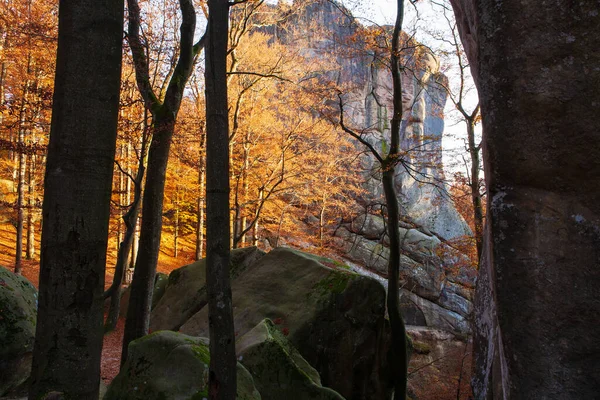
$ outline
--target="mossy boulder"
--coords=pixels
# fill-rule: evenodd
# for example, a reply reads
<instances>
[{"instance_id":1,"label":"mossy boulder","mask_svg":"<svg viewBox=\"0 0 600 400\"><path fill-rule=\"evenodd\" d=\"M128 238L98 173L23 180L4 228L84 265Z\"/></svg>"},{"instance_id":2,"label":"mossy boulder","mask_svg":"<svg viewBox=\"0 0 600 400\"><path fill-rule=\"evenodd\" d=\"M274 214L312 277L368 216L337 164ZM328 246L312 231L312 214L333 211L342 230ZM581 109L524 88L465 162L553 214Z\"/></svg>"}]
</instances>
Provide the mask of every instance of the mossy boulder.
<instances>
[{"instance_id":1,"label":"mossy boulder","mask_svg":"<svg viewBox=\"0 0 600 400\"><path fill-rule=\"evenodd\" d=\"M129 346L129 357L120 372L110 385L103 400L201 400L208 397L208 379L210 358L208 344L208 339L189 336L171 331L159 331L134 341ZM252 375L238 362L237 376L237 400L261 400L261 396L254 386Z\"/></svg>"},{"instance_id":2,"label":"mossy boulder","mask_svg":"<svg viewBox=\"0 0 600 400\"><path fill-rule=\"evenodd\" d=\"M261 395L263 400L303 400L307 399L322 400L345 400L340 394L331 389L322 386L318 372L311 366L289 342L282 332L276 328L272 321L265 319L236 342L236 350L239 360L249 371L253 376L255 384Z\"/></svg>"},{"instance_id":3,"label":"mossy boulder","mask_svg":"<svg viewBox=\"0 0 600 400\"><path fill-rule=\"evenodd\" d=\"M165 330L178 330L189 318L206 305L207 301L206 292L206 260L203 259L172 271L168 279L164 294L153 309L150 322L150 331ZM265 253L255 247L232 250L230 261L230 274L233 279L258 259L262 257Z\"/></svg>"},{"instance_id":4,"label":"mossy boulder","mask_svg":"<svg viewBox=\"0 0 600 400\"><path fill-rule=\"evenodd\" d=\"M382 285L374 279L357 275L343 269L328 268L312 255L285 248L277 248L261 258L232 280L233 305L236 334L240 338L266 318L271 319L300 353L319 373L324 385L335 390L347 399L358 400L388 399L391 386L387 354L389 349L390 334L385 319L385 291ZM208 310L206 306L198 312L181 327L181 332L197 336L208 336ZM166 294L161 303L167 300Z\"/></svg>"},{"instance_id":5,"label":"mossy boulder","mask_svg":"<svg viewBox=\"0 0 600 400\"><path fill-rule=\"evenodd\" d=\"M30 376L31 362L36 326L38 290L25 278L15 274L3 267L0 267L0 396L21 384Z\"/></svg>"},{"instance_id":6,"label":"mossy boulder","mask_svg":"<svg viewBox=\"0 0 600 400\"><path fill-rule=\"evenodd\" d=\"M153 292L152 296L151 309L154 309L166 291L166 287L168 282L168 274L158 272L155 277ZM127 315L127 310L129 305L131 289L131 286L128 286L122 291L120 305L119 316L125 318ZM110 299L107 299L106 303L109 304L110 303Z\"/></svg>"}]
</instances>

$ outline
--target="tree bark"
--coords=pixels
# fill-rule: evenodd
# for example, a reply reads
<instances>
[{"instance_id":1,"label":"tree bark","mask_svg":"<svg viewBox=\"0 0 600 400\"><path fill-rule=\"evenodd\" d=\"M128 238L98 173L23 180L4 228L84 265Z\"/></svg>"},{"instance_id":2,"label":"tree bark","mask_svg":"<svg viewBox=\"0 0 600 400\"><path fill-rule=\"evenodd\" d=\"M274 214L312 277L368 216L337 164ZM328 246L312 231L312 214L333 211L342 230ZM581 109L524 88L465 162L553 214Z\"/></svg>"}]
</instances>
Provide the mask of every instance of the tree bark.
<instances>
[{"instance_id":1,"label":"tree bark","mask_svg":"<svg viewBox=\"0 0 600 400\"><path fill-rule=\"evenodd\" d=\"M475 236L478 259L478 263L480 260L482 255L483 237L483 228L484 220L482 201L480 187L480 147L475 142L475 122L473 117L466 120L470 156L471 160L471 174L470 188L473 207L475 230ZM476 111L473 115L477 115Z\"/></svg>"},{"instance_id":2,"label":"tree bark","mask_svg":"<svg viewBox=\"0 0 600 400\"><path fill-rule=\"evenodd\" d=\"M180 45L179 58L168 84L163 103L153 92L149 77L147 57L140 36L140 9L136 0L128 0L129 18L129 32L128 37L134 60L137 84L146 106L152 112L152 140L149 151L147 173L142 208L142 225L140 231L139 245L131 288L131 292L124 334L121 363L126 362L128 346L131 341L146 335L148 332L151 307L151 301L161 240L163 206L166 171L175 122L180 106L185 86L190 76L196 55L202 47L203 38L197 44L193 43L196 21L194 6L192 0L179 0L182 17L180 30Z\"/></svg>"},{"instance_id":3,"label":"tree bark","mask_svg":"<svg viewBox=\"0 0 600 400\"><path fill-rule=\"evenodd\" d=\"M35 175L35 167L36 155L30 155L28 165L28 197L27 230L26 259L31 260L34 258L35 252L35 238L36 206L34 197L36 188Z\"/></svg>"},{"instance_id":4,"label":"tree bark","mask_svg":"<svg viewBox=\"0 0 600 400\"><path fill-rule=\"evenodd\" d=\"M229 12L229 2L221 0L208 0L209 16L205 74L206 90L207 168L206 184L207 214L207 292L209 312L210 358L209 387L209 399L214 400L234 400L236 396L236 361L231 289L229 271L230 248L229 215L229 140L227 86L227 56Z\"/></svg>"},{"instance_id":5,"label":"tree bark","mask_svg":"<svg viewBox=\"0 0 600 400\"><path fill-rule=\"evenodd\" d=\"M100 378L100 360L102 345L102 327L104 276L108 235L109 211L116 140L121 69L123 18L123 2L119 0L81 0L77 1L61 1L59 7L59 33L52 120L45 177L38 313L29 399L39 399L51 391L61 392L66 399L97 400Z\"/></svg>"}]
</instances>

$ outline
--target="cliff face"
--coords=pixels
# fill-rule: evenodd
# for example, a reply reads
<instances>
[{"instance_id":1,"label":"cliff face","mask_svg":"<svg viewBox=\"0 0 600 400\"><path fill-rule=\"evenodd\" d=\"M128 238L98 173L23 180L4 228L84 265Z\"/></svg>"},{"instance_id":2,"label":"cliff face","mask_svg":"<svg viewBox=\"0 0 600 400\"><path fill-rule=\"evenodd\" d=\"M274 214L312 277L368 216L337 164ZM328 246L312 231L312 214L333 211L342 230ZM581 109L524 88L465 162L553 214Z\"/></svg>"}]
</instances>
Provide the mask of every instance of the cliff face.
<instances>
[{"instance_id":1,"label":"cliff face","mask_svg":"<svg viewBox=\"0 0 600 400\"><path fill-rule=\"evenodd\" d=\"M284 25L269 28L270 32L281 42L301 48L304 55L325 61L323 73L340 87L344 87L345 115L348 124L358 131L368 129L368 137L375 148L384 150L389 139L389 128L392 111L392 84L391 73L386 65L388 57L377 54L355 34L361 27L341 7L330 1L316 0L295 1L295 11ZM443 112L447 95L439 83L446 79L439 71L439 63L435 56L416 47L404 56L406 68L403 75L403 102L405 107L404 120L405 132L401 143L409 169L398 167L396 187L405 217L426 231L447 240L470 234L468 226L457 212L447 194L442 162L442 136L444 128ZM366 157L363 164L371 173L366 185L369 196L363 200L365 204L381 202L384 197L376 160L372 157ZM365 150L358 143L357 152Z\"/></svg>"}]
</instances>

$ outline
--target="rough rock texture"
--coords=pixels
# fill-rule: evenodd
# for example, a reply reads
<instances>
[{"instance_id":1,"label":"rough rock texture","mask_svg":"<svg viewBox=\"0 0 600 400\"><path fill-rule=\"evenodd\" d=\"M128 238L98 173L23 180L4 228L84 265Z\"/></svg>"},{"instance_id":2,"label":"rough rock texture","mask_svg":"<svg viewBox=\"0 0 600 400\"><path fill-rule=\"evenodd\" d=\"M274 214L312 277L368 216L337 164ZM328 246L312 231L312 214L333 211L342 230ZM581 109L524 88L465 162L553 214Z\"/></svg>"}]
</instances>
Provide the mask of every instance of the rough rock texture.
<instances>
[{"instance_id":1,"label":"rough rock texture","mask_svg":"<svg viewBox=\"0 0 600 400\"><path fill-rule=\"evenodd\" d=\"M470 382L472 358L472 343L464 337L454 335L447 331L421 327L407 327L407 333L412 341L413 349L409 367L409 376L408 389L409 397L415 400L423 400L472 399L471 394Z\"/></svg>"},{"instance_id":2,"label":"rough rock texture","mask_svg":"<svg viewBox=\"0 0 600 400\"><path fill-rule=\"evenodd\" d=\"M600 388L600 300L597 293L600 282L600 91L600 37L597 33L600 22L598 1L564 2L469 0L452 0L480 95L484 137L484 155L488 197L488 223L481 276L477 286L475 330L476 376L474 382L475 397L479 399L499 398L544 399L548 398L573 399L597 398Z\"/></svg>"},{"instance_id":3,"label":"rough rock texture","mask_svg":"<svg viewBox=\"0 0 600 400\"><path fill-rule=\"evenodd\" d=\"M36 325L37 299L37 290L28 280L0 266L0 397L29 378Z\"/></svg>"},{"instance_id":4,"label":"rough rock texture","mask_svg":"<svg viewBox=\"0 0 600 400\"><path fill-rule=\"evenodd\" d=\"M407 324L448 330L460 333L468 333L471 329L468 321L473 310L473 289L477 272L470 267L470 263L464 263L459 254L447 252L443 258L436 255L443 250L452 250L435 236L430 236L414 228L401 228L401 236L405 239L403 245L404 252L401 256L401 270L399 283L402 288L401 306ZM386 277L389 251L386 245L387 236L380 236L378 240L368 240L374 238L379 226L384 227L381 217L369 216L358 224L353 223L349 228L357 233L351 232L343 227L337 230L337 236L344 240L337 245L345 249L346 255L352 261L357 262L379 275ZM360 226L366 226L365 234L360 234Z\"/></svg>"},{"instance_id":5,"label":"rough rock texture","mask_svg":"<svg viewBox=\"0 0 600 400\"><path fill-rule=\"evenodd\" d=\"M196 400L208 398L208 368L210 361L208 345L208 339L193 337L170 331L159 331L134 341L129 346L129 353L127 361L110 385L103 400ZM254 386L253 379L247 370L238 363L237 376L237 400L260 400L261 396Z\"/></svg>"},{"instance_id":6,"label":"rough rock texture","mask_svg":"<svg viewBox=\"0 0 600 400\"><path fill-rule=\"evenodd\" d=\"M322 387L319 374L300 354L288 341L284 335L270 320L266 319L261 322L237 341L236 346L236 353L241 363L246 367L253 377L256 386L261 395L263 400L277 400L281 399L294 400L314 399L319 400L344 400L342 396L328 388Z\"/></svg>"},{"instance_id":7,"label":"rough rock texture","mask_svg":"<svg viewBox=\"0 0 600 400\"><path fill-rule=\"evenodd\" d=\"M169 275L168 283L163 296L154 308L151 315L150 326L151 331L168 329L177 330L191 317L198 311L205 306L207 302L205 281L206 271L205 258L196 262L175 270ZM255 247L249 247L231 251L230 274L233 279L265 253ZM204 335L208 336L208 330Z\"/></svg>"},{"instance_id":8,"label":"rough rock texture","mask_svg":"<svg viewBox=\"0 0 600 400\"><path fill-rule=\"evenodd\" d=\"M467 300L463 300L466 304L463 314L444 308L437 304L420 297L408 290L400 289L400 305L403 316L407 325L423 326L445 330L450 332L465 333L470 333L470 328L468 318L468 312L472 306Z\"/></svg>"},{"instance_id":9,"label":"rough rock texture","mask_svg":"<svg viewBox=\"0 0 600 400\"><path fill-rule=\"evenodd\" d=\"M326 267L317 261L321 258L289 249L278 248L265 255L232 280L234 318L237 336L241 337L265 318L269 318L277 324L302 355L320 374L323 385L334 389L347 399L366 400L389 399L391 387L387 357L389 346L389 328L385 320L385 289L374 279L353 274L345 270L336 270ZM200 336L208 333L208 311L205 306L180 328L183 333ZM176 304L183 300L168 296L168 291L161 301L166 307L169 298ZM183 297L187 294L183 291L179 295Z\"/></svg>"}]
</instances>

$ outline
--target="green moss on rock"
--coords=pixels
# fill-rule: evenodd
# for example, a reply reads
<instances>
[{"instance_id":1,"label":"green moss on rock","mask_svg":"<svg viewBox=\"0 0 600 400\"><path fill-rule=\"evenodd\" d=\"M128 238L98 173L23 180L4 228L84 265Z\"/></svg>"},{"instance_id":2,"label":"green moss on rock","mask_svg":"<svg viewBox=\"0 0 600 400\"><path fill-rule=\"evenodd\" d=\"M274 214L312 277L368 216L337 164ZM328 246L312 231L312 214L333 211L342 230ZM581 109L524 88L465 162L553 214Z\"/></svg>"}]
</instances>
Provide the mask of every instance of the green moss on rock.
<instances>
[{"instance_id":1,"label":"green moss on rock","mask_svg":"<svg viewBox=\"0 0 600 400\"><path fill-rule=\"evenodd\" d=\"M119 374L110 385L104 398L106 400L165 400L178 399L193 400L207 398L208 370L210 359L207 339L189 336L170 331L159 331L132 342L129 347L129 357ZM241 400L261 400L260 395L254 386L252 376L238 363L238 389L237 398Z\"/></svg>"},{"instance_id":2,"label":"green moss on rock","mask_svg":"<svg viewBox=\"0 0 600 400\"><path fill-rule=\"evenodd\" d=\"M31 355L35 334L37 306L37 289L26 279L0 266L0 396L24 382L28 378L31 367Z\"/></svg>"}]
</instances>

